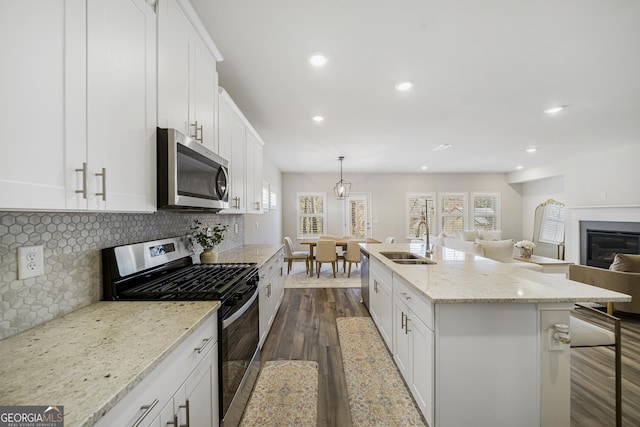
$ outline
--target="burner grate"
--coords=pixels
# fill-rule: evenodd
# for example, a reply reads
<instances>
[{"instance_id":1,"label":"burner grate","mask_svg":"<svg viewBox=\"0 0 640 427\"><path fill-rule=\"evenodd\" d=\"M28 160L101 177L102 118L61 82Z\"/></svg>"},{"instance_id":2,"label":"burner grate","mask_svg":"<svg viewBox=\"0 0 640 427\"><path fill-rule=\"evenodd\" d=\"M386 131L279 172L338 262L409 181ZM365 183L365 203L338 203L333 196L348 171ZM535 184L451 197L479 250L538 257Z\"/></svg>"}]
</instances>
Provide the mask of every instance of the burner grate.
<instances>
[{"instance_id":1,"label":"burner grate","mask_svg":"<svg viewBox=\"0 0 640 427\"><path fill-rule=\"evenodd\" d=\"M142 299L225 299L229 290L253 271L257 271L255 264L194 264L169 275L131 288L122 292L122 297Z\"/></svg>"}]
</instances>

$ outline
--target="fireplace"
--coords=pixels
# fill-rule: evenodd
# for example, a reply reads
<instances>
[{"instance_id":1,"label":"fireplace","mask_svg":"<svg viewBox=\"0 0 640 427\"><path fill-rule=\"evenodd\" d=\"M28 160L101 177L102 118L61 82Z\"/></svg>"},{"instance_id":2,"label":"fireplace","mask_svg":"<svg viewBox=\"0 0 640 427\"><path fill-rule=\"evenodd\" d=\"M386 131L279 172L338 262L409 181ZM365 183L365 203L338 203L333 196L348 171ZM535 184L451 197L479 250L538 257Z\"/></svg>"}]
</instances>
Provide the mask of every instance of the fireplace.
<instances>
[{"instance_id":1,"label":"fireplace","mask_svg":"<svg viewBox=\"0 0 640 427\"><path fill-rule=\"evenodd\" d=\"M624 222L598 221L580 221L581 234L580 239L580 264L608 269L617 253L634 254L640 254L640 223Z\"/></svg>"}]
</instances>

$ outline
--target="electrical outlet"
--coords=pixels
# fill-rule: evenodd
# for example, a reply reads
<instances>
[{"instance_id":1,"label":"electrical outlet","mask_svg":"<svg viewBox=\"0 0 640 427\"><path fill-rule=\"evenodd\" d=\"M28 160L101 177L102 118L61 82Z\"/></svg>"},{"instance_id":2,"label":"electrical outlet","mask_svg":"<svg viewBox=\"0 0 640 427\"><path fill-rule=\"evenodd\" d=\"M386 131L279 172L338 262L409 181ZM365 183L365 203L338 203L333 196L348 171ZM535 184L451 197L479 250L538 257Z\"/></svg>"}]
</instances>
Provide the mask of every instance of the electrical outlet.
<instances>
[{"instance_id":1,"label":"electrical outlet","mask_svg":"<svg viewBox=\"0 0 640 427\"><path fill-rule=\"evenodd\" d=\"M36 246L22 247L18 248L18 279L25 279L39 276L44 274L44 267L43 246L41 245Z\"/></svg>"},{"instance_id":2,"label":"electrical outlet","mask_svg":"<svg viewBox=\"0 0 640 427\"><path fill-rule=\"evenodd\" d=\"M552 327L548 329L549 337L549 351L563 351L564 349L564 345L561 341L557 339L555 335L556 329Z\"/></svg>"}]
</instances>

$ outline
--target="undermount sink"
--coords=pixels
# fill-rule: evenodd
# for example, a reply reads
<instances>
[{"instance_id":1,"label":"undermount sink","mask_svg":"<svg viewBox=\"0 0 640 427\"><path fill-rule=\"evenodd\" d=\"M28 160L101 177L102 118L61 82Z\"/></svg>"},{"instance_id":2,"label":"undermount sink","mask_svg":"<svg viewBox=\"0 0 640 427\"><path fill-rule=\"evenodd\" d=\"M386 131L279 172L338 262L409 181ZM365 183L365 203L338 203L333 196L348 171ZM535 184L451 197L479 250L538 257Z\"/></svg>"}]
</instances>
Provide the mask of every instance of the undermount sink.
<instances>
[{"instance_id":1,"label":"undermount sink","mask_svg":"<svg viewBox=\"0 0 640 427\"><path fill-rule=\"evenodd\" d=\"M409 252L380 252L380 254L386 257L394 262L399 264L410 265L424 265L437 264L437 263L427 258L421 257L413 253Z\"/></svg>"},{"instance_id":2,"label":"undermount sink","mask_svg":"<svg viewBox=\"0 0 640 427\"><path fill-rule=\"evenodd\" d=\"M437 264L436 262L428 259L395 259L391 261L399 264L408 265L432 265Z\"/></svg>"}]
</instances>

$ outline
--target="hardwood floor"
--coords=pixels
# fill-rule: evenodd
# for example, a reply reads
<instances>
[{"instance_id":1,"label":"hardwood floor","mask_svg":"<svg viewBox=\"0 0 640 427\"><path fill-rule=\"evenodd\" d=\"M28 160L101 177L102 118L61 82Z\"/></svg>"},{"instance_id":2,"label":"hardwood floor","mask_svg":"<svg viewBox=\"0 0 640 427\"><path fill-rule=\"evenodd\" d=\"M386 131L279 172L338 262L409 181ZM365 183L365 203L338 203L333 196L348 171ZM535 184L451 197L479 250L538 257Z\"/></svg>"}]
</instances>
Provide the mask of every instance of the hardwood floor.
<instances>
[{"instance_id":1,"label":"hardwood floor","mask_svg":"<svg viewBox=\"0 0 640 427\"><path fill-rule=\"evenodd\" d=\"M262 350L261 355L263 361L288 359L293 360L312 360L318 363L319 382L318 399L318 426L351 427L351 419L336 323L336 317L369 316L368 312L360 300L360 290L355 288L293 289L287 288L285 292L283 302Z\"/></svg>"},{"instance_id":2,"label":"hardwood floor","mask_svg":"<svg viewBox=\"0 0 640 427\"><path fill-rule=\"evenodd\" d=\"M614 349L609 347L592 347L590 348L572 348L571 353L571 401L572 405L571 422L571 427L588 427L615 426L615 388ZM622 408L623 426L640 426L640 316L618 312L614 314L621 318L622 366Z\"/></svg>"},{"instance_id":3,"label":"hardwood floor","mask_svg":"<svg viewBox=\"0 0 640 427\"><path fill-rule=\"evenodd\" d=\"M340 348L335 319L339 317L360 316L370 316L360 301L360 290L356 288L336 289L293 289L287 288L282 304L262 351L262 360L315 360L319 366L319 379L318 426L351 427L351 422ZM615 426L614 352L612 348L600 347L596 348L572 348L572 394L571 427ZM640 426L640 316L617 313L622 319L623 426Z\"/></svg>"}]
</instances>

